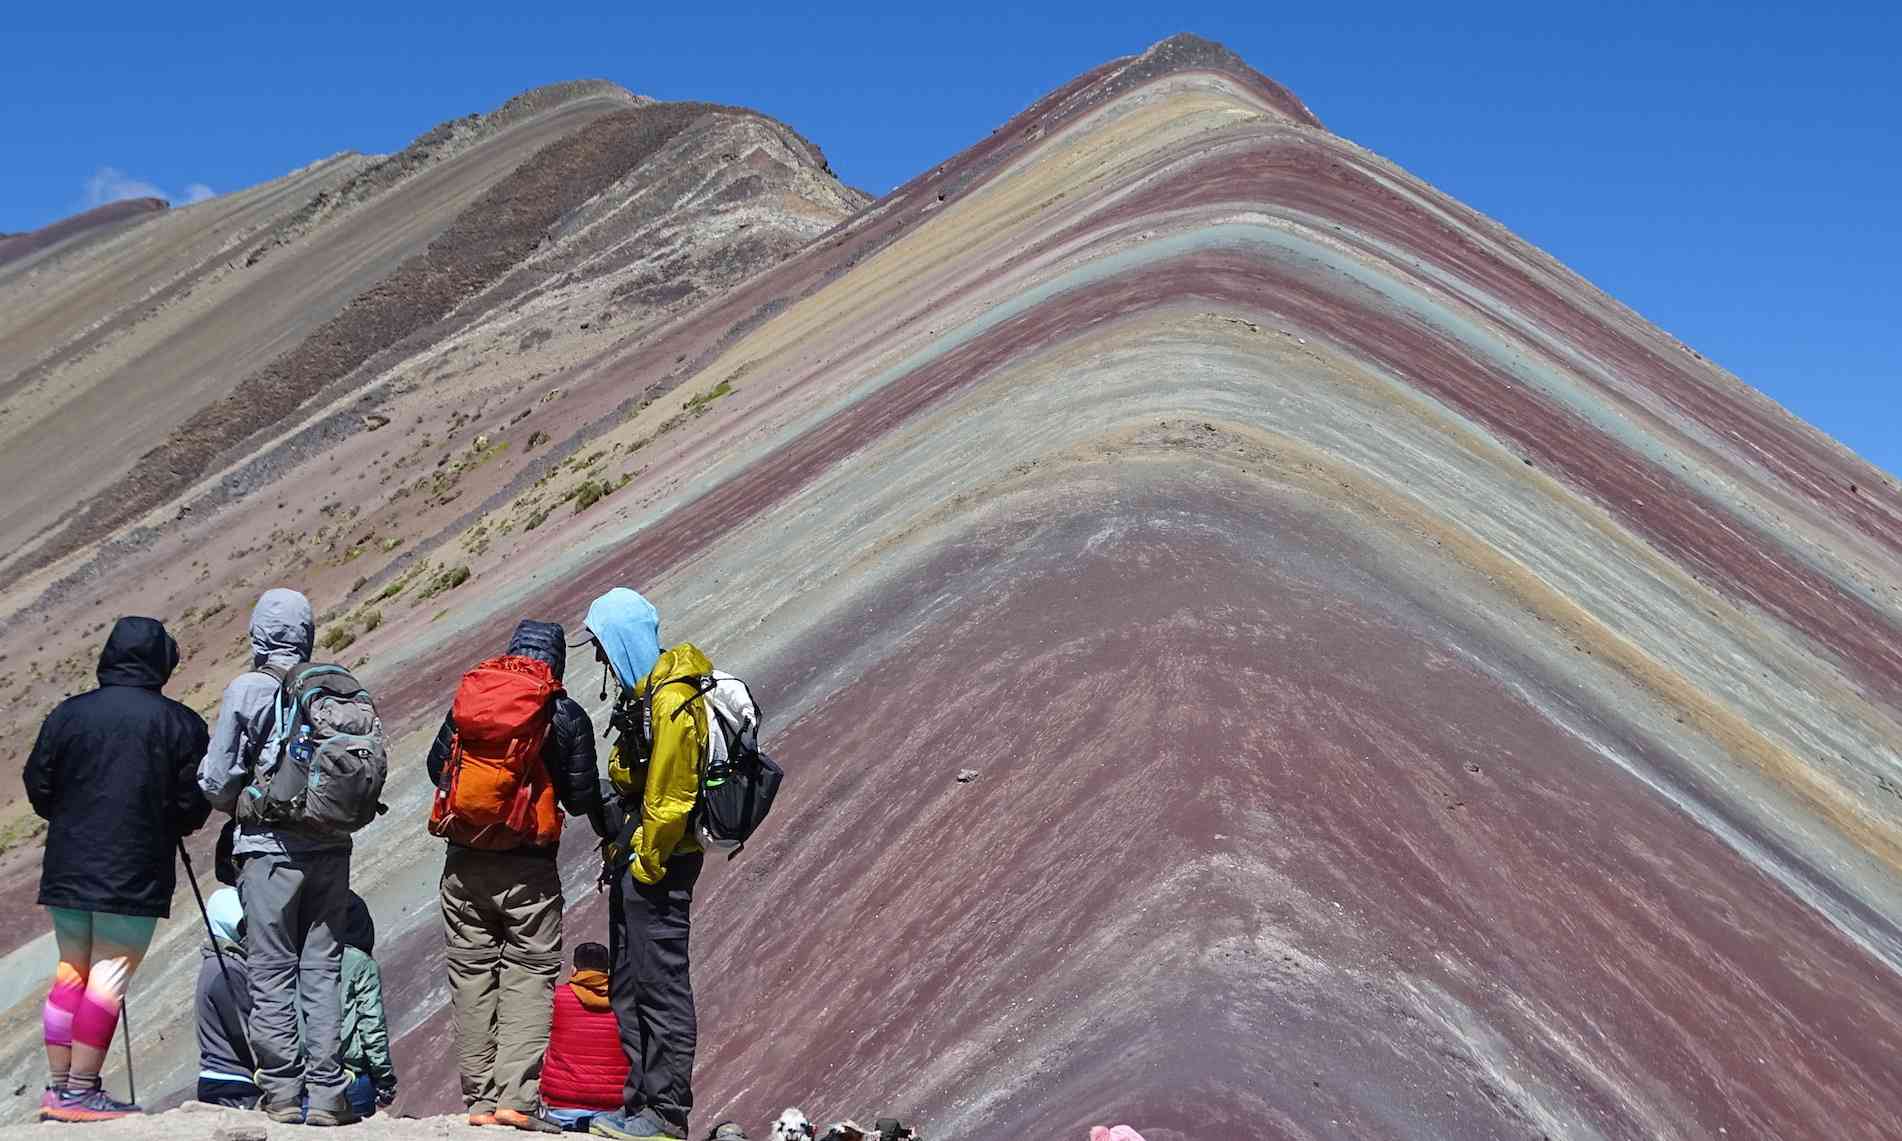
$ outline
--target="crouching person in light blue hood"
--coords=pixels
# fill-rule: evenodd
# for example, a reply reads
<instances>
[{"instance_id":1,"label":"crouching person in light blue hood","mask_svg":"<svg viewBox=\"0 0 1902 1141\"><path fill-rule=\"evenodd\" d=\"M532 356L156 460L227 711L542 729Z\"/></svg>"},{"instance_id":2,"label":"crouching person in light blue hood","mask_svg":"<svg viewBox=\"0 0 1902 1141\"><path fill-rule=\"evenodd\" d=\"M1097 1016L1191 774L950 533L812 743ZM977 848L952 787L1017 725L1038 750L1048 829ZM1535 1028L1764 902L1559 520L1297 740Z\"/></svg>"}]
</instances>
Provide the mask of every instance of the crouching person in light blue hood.
<instances>
[{"instance_id":1,"label":"crouching person in light blue hood","mask_svg":"<svg viewBox=\"0 0 1902 1141\"><path fill-rule=\"evenodd\" d=\"M245 923L251 998L250 1041L255 1053L262 1108L275 1122L340 1125L358 1120L346 1098L346 1076L340 1062L342 937L348 912L351 844L348 836L305 834L244 821L234 844ZM287 735L276 732L275 710L283 674L310 659L314 635L313 608L302 593L277 587L261 596L251 616L252 668L234 679L224 692L215 729L198 773L199 785L215 809L233 813L246 786L265 783L281 761ZM299 1105L308 1096L308 1115Z\"/></svg>"},{"instance_id":2,"label":"crouching person in light blue hood","mask_svg":"<svg viewBox=\"0 0 1902 1141\"><path fill-rule=\"evenodd\" d=\"M236 891L228 887L215 892L206 902L206 917L211 939L203 949L196 996L197 1035L200 1051L200 1065L196 1093L197 1100L208 1104L247 1109L255 1108L261 1094L254 1081L256 1066L247 1031L251 1009L248 967L244 943L242 906Z\"/></svg>"}]
</instances>

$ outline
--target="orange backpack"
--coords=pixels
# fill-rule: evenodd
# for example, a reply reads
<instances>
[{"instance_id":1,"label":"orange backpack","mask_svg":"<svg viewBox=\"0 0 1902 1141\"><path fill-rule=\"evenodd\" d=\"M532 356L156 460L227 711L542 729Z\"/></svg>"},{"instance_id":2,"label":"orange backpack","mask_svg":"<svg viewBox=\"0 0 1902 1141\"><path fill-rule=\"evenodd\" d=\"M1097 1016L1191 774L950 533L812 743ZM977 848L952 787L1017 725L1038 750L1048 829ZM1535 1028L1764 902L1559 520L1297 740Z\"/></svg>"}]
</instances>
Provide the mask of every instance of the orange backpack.
<instances>
[{"instance_id":1,"label":"orange backpack","mask_svg":"<svg viewBox=\"0 0 1902 1141\"><path fill-rule=\"evenodd\" d=\"M541 757L551 725L554 699L564 691L547 664L535 658L505 655L481 663L463 676L451 708L455 734L442 785L435 794L429 825L430 833L467 847L496 850L557 844L563 826L554 786Z\"/></svg>"}]
</instances>

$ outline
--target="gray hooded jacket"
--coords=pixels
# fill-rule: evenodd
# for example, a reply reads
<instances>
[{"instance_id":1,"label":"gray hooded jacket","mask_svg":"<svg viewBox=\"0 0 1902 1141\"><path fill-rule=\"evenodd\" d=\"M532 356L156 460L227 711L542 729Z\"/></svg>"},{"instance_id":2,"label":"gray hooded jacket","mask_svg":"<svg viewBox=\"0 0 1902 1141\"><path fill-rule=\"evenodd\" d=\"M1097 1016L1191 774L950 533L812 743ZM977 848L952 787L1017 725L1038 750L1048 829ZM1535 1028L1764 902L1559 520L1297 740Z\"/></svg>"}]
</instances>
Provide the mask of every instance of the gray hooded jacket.
<instances>
[{"instance_id":1,"label":"gray hooded jacket","mask_svg":"<svg viewBox=\"0 0 1902 1141\"><path fill-rule=\"evenodd\" d=\"M312 606L300 592L275 587L259 598L249 623L254 667L231 682L224 692L208 751L198 769L198 783L214 808L231 813L243 788L270 775L281 756L269 748L259 753L255 774L245 760L263 733L279 691L277 680L262 670L266 665L288 668L310 660L314 634ZM234 856L349 850L352 844L348 836L314 836L243 824L234 844Z\"/></svg>"}]
</instances>

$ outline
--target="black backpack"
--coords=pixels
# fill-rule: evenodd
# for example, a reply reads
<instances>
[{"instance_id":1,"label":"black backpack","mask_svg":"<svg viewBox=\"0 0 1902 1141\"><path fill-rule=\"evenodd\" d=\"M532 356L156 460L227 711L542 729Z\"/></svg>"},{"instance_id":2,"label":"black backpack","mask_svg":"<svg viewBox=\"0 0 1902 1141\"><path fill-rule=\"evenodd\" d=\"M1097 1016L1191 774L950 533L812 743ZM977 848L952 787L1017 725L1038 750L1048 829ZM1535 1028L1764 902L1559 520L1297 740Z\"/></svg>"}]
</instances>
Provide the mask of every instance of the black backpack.
<instances>
[{"instance_id":1,"label":"black backpack","mask_svg":"<svg viewBox=\"0 0 1902 1141\"><path fill-rule=\"evenodd\" d=\"M695 701L703 701L708 712L709 740L700 773L698 799L689 823L703 849L727 852L729 860L737 856L768 815L784 777L783 769L758 747L758 732L763 718L748 686L736 676L717 671L707 675L674 679L662 685L690 685L696 692L673 711L676 718L690 712ZM661 686L644 691L615 723L623 728L623 747L634 763L630 767L644 787L645 762L653 750L653 692ZM639 792L623 786L622 797L638 802ZM639 814L635 812L631 824L638 828Z\"/></svg>"}]
</instances>

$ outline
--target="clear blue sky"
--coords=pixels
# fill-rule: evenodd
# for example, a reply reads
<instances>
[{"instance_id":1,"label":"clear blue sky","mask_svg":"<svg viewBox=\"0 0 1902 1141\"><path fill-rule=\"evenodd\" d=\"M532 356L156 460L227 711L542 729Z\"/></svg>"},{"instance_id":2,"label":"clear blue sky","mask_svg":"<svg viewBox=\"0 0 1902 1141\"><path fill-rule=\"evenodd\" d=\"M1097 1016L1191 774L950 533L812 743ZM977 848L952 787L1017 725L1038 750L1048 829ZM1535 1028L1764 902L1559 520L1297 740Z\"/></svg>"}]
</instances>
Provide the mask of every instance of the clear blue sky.
<instances>
[{"instance_id":1,"label":"clear blue sky","mask_svg":"<svg viewBox=\"0 0 1902 1141\"><path fill-rule=\"evenodd\" d=\"M155 187L174 200L251 185L338 150L389 151L443 119L493 107L530 85L600 76L650 96L747 104L789 122L822 147L845 180L878 194L964 147L1073 74L1183 29L1222 41L1300 95L1332 129L1387 156L1514 229L1687 342L1888 469L1902 472L1902 8L1894 3L1418 3L1038 4L1036 12L987 11L975 3L833 4L810 16L801 7L389 0L382 4L13 4L6 16L0 75L0 232L35 228L104 197Z\"/></svg>"}]
</instances>

